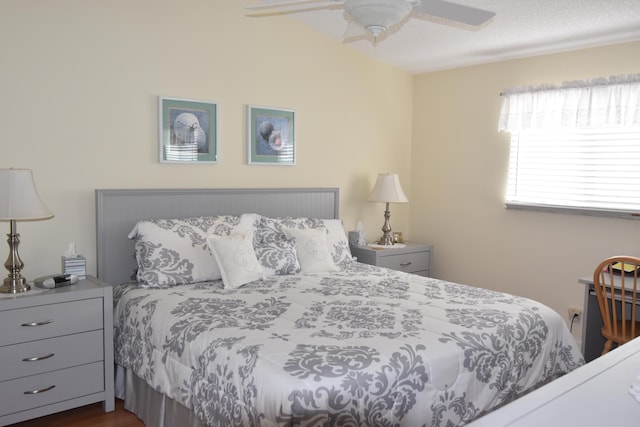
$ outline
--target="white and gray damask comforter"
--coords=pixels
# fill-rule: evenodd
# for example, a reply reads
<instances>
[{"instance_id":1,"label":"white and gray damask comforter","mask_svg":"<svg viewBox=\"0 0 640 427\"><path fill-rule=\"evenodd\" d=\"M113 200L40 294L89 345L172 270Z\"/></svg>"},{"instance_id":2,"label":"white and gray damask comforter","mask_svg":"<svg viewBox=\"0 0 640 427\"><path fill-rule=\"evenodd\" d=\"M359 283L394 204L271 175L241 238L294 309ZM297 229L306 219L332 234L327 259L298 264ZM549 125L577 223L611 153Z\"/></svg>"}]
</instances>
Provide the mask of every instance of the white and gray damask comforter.
<instances>
[{"instance_id":1,"label":"white and gray damask comforter","mask_svg":"<svg viewBox=\"0 0 640 427\"><path fill-rule=\"evenodd\" d=\"M274 276L234 290L224 290L220 281L178 286L167 289L145 289L126 284L115 289L115 362L132 371L149 385L187 407L209 426L233 426L317 425L330 426L452 426L464 424L536 386L581 366L583 359L561 317L546 306L524 298L355 263L340 273Z\"/></svg>"}]
</instances>

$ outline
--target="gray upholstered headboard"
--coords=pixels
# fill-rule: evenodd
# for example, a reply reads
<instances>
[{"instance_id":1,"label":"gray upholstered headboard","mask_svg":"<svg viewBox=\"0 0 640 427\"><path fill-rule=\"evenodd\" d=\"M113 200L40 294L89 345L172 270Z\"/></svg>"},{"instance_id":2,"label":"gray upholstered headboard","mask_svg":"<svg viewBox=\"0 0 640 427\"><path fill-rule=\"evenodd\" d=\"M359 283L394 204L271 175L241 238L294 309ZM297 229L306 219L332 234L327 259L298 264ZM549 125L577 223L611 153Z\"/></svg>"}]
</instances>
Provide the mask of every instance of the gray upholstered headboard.
<instances>
[{"instance_id":1,"label":"gray upholstered headboard","mask_svg":"<svg viewBox=\"0 0 640 427\"><path fill-rule=\"evenodd\" d=\"M135 268L134 243L126 237L137 221L146 219L175 218L222 214L256 213L267 216L282 216L311 217L325 219L339 219L339 188L290 188L288 189L100 189L95 191L97 224L97 274L100 279L113 285L123 283L129 279Z\"/></svg>"}]
</instances>

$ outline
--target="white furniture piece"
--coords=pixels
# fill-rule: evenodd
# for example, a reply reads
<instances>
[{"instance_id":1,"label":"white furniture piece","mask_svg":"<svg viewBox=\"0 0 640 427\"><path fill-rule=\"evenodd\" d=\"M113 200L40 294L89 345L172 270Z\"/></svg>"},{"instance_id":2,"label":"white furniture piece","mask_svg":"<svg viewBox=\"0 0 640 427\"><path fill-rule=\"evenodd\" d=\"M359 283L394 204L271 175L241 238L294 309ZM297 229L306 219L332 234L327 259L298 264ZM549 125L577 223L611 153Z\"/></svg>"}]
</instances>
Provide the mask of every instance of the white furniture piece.
<instances>
[{"instance_id":1,"label":"white furniture piece","mask_svg":"<svg viewBox=\"0 0 640 427\"><path fill-rule=\"evenodd\" d=\"M467 427L502 427L575 426L600 426L637 427L640 419L640 402L629 392L640 372L640 337L623 345L544 386L470 423Z\"/></svg>"},{"instance_id":2,"label":"white furniture piece","mask_svg":"<svg viewBox=\"0 0 640 427\"><path fill-rule=\"evenodd\" d=\"M88 276L76 284L55 289L41 289L33 286L30 292L0 298L0 361L2 365L0 372L0 426L6 425L97 402L103 402L104 412L114 411L113 318L113 292L111 286L95 278Z\"/></svg>"},{"instance_id":3,"label":"white furniture piece","mask_svg":"<svg viewBox=\"0 0 640 427\"><path fill-rule=\"evenodd\" d=\"M358 261L364 263L420 275L428 278L430 274L431 256L433 248L432 245L411 242L407 242L397 247L387 248L378 248L375 246L350 246L352 254Z\"/></svg>"}]
</instances>

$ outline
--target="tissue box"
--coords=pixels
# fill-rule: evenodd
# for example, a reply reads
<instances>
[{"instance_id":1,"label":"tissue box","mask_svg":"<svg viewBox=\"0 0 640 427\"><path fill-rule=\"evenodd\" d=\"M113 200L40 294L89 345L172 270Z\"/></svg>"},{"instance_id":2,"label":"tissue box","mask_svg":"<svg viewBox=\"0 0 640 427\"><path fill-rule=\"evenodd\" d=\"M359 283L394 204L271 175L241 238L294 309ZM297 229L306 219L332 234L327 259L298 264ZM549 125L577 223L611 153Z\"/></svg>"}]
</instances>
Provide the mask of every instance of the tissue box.
<instances>
[{"instance_id":1,"label":"tissue box","mask_svg":"<svg viewBox=\"0 0 640 427\"><path fill-rule=\"evenodd\" d=\"M84 279L86 276L86 260L84 256L68 257L62 256L62 274L73 274L77 275L79 279Z\"/></svg>"},{"instance_id":2,"label":"tissue box","mask_svg":"<svg viewBox=\"0 0 640 427\"><path fill-rule=\"evenodd\" d=\"M365 240L365 236L363 231L350 231L349 230L348 235L349 244L353 246L363 246L366 244Z\"/></svg>"}]
</instances>

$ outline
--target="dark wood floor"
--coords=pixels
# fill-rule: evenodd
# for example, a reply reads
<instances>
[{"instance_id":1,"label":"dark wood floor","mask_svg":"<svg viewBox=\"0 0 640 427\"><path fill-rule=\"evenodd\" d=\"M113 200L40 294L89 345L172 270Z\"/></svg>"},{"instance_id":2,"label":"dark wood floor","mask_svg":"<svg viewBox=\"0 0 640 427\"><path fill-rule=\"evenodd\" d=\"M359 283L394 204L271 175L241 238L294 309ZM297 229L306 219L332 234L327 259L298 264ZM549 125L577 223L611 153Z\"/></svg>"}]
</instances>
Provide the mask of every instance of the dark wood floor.
<instances>
[{"instance_id":1,"label":"dark wood floor","mask_svg":"<svg viewBox=\"0 0 640 427\"><path fill-rule=\"evenodd\" d=\"M27 421L20 423L14 424L10 427L107 427L145 427L144 423L140 420L132 413L124 409L122 400L116 399L115 411L107 413L103 412L101 403L94 404Z\"/></svg>"}]
</instances>

